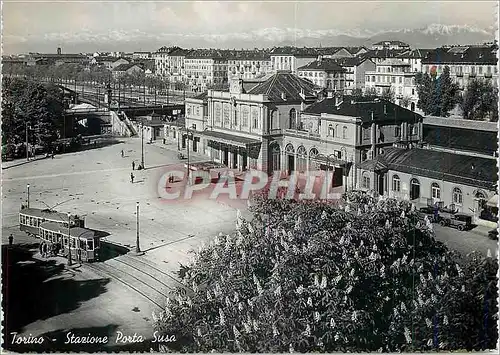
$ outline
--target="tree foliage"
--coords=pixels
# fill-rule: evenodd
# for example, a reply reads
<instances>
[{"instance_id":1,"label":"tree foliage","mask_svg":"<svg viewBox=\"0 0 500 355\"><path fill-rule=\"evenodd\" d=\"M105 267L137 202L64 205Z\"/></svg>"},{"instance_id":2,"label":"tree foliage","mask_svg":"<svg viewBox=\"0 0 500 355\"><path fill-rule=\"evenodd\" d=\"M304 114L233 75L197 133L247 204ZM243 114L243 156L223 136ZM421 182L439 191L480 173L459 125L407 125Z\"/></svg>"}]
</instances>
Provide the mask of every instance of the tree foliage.
<instances>
[{"instance_id":1,"label":"tree foliage","mask_svg":"<svg viewBox=\"0 0 500 355\"><path fill-rule=\"evenodd\" d=\"M58 131L62 125L63 115L63 101L58 89L52 85L45 85L28 80L7 78L3 81L2 90L2 144L16 144L25 142L26 138L26 126L28 126L28 138L30 143L36 143L48 148L57 138Z\"/></svg>"},{"instance_id":2,"label":"tree foliage","mask_svg":"<svg viewBox=\"0 0 500 355\"><path fill-rule=\"evenodd\" d=\"M459 89L458 84L452 82L450 75L450 70L448 66L445 66L440 76L432 75L425 73L417 73L415 77L417 91L419 99L417 106L419 108L427 115L446 117L449 116L449 112L459 103Z\"/></svg>"},{"instance_id":3,"label":"tree foliage","mask_svg":"<svg viewBox=\"0 0 500 355\"><path fill-rule=\"evenodd\" d=\"M384 89L382 93L381 98L390 102L394 103L395 101L395 97L394 90L390 87L388 88Z\"/></svg>"},{"instance_id":4,"label":"tree foliage","mask_svg":"<svg viewBox=\"0 0 500 355\"><path fill-rule=\"evenodd\" d=\"M184 297L179 291L166 301L165 311L153 316L156 330L163 334L175 334L177 341L170 350L189 352L261 352L316 351L323 352L346 351L391 351L475 349L495 347L497 338L496 276L498 265L496 260L473 255L472 262L465 260L461 265L457 263L458 256L433 238L431 222L421 220L409 203L389 199L377 201L368 195L348 194L339 204L284 200L269 200L257 195L251 206L254 218L249 222L238 216L236 235L220 235L208 246L200 248L184 271L183 282L194 291Z\"/></svg>"},{"instance_id":5,"label":"tree foliage","mask_svg":"<svg viewBox=\"0 0 500 355\"><path fill-rule=\"evenodd\" d=\"M460 105L464 119L498 122L498 88L493 86L490 80L483 80L473 79L468 82L466 90L464 94Z\"/></svg>"}]
</instances>

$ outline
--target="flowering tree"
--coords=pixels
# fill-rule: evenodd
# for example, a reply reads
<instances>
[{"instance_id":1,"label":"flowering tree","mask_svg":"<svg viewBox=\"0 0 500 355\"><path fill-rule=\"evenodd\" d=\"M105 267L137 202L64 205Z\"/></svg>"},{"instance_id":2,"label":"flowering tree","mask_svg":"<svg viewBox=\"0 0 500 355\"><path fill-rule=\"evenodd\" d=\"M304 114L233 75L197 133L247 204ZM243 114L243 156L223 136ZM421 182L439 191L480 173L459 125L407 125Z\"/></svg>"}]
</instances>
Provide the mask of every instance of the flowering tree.
<instances>
[{"instance_id":1,"label":"flowering tree","mask_svg":"<svg viewBox=\"0 0 500 355\"><path fill-rule=\"evenodd\" d=\"M219 235L208 247L201 247L185 270L183 282L192 288L192 293L184 296L179 292L171 299L167 299L165 311L154 317L156 330L164 334L175 334L177 341L170 350L204 352L213 350L234 352L337 351L400 351L440 349L487 348L496 346L496 260L475 259L485 272L477 276L478 267L461 267L455 261L457 256L432 237L432 223L420 219L409 203L388 199L379 201L367 195L349 194L339 204L283 200L268 200L263 196L255 196L251 207L254 217L251 223L238 216L236 235ZM488 320L480 324L474 323L471 318ZM471 282L471 274L478 278ZM474 334L486 334L474 338ZM463 339L477 339L470 342Z\"/></svg>"}]
</instances>

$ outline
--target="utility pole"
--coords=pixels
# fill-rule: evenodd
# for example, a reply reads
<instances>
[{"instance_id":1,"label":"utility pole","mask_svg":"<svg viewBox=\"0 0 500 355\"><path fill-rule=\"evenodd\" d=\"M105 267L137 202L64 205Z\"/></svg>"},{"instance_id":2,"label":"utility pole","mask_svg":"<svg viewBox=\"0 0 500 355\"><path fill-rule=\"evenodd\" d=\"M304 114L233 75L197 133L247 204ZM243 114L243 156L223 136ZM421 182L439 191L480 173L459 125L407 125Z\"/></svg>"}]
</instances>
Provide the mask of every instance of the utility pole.
<instances>
[{"instance_id":1,"label":"utility pole","mask_svg":"<svg viewBox=\"0 0 500 355\"><path fill-rule=\"evenodd\" d=\"M72 266L71 246L71 242L70 227L70 220L71 214L68 212L68 249L68 259L67 264L68 266Z\"/></svg>"},{"instance_id":2,"label":"utility pole","mask_svg":"<svg viewBox=\"0 0 500 355\"><path fill-rule=\"evenodd\" d=\"M28 162L29 160L29 148L28 143L29 145L28 136L28 122L26 122L26 158Z\"/></svg>"},{"instance_id":3,"label":"utility pole","mask_svg":"<svg viewBox=\"0 0 500 355\"><path fill-rule=\"evenodd\" d=\"M141 164L143 169L145 168L144 163L144 122L142 117L141 120Z\"/></svg>"},{"instance_id":4,"label":"utility pole","mask_svg":"<svg viewBox=\"0 0 500 355\"><path fill-rule=\"evenodd\" d=\"M136 202L136 253L140 253L139 235L139 202Z\"/></svg>"},{"instance_id":5,"label":"utility pole","mask_svg":"<svg viewBox=\"0 0 500 355\"><path fill-rule=\"evenodd\" d=\"M143 87L143 102L145 108L146 106L146 78L144 78Z\"/></svg>"},{"instance_id":6,"label":"utility pole","mask_svg":"<svg viewBox=\"0 0 500 355\"><path fill-rule=\"evenodd\" d=\"M27 184L27 208L30 208L30 184Z\"/></svg>"}]
</instances>

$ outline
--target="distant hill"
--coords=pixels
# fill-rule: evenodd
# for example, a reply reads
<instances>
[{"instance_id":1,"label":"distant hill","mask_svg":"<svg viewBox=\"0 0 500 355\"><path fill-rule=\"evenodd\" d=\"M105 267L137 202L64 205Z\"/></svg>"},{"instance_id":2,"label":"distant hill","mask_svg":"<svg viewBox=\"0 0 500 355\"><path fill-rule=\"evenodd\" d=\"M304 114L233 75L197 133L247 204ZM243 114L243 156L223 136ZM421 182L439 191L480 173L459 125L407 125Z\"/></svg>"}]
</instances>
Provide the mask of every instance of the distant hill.
<instances>
[{"instance_id":1,"label":"distant hill","mask_svg":"<svg viewBox=\"0 0 500 355\"><path fill-rule=\"evenodd\" d=\"M208 47L227 48L244 48L269 47L289 45L313 47L322 46L356 46L363 45L369 47L374 43L384 40L399 40L418 48L433 48L448 44L476 44L493 41L495 37L493 27L485 29L464 25L445 25L433 24L421 29L404 29L374 32L367 30L359 30L341 31L333 29L319 30L309 30L290 28L267 28L259 30L241 33L217 34L166 34L145 32L139 30L127 31L114 31L104 34L97 34L86 31L74 34L62 33L56 33L44 36L43 41L31 38L24 41L9 45L8 52L55 52L57 47L62 46L65 53L101 51L124 51L147 50L154 51L162 46L177 45L186 48L204 48Z\"/></svg>"}]
</instances>

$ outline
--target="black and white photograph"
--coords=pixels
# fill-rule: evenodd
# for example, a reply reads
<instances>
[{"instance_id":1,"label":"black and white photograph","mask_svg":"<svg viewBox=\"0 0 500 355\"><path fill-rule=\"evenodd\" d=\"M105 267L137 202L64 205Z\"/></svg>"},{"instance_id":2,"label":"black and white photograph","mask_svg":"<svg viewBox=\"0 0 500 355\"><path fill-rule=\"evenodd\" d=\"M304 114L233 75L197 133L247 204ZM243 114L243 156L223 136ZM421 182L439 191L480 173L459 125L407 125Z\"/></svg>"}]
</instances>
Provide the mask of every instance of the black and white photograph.
<instances>
[{"instance_id":1,"label":"black and white photograph","mask_svg":"<svg viewBox=\"0 0 500 355\"><path fill-rule=\"evenodd\" d=\"M76 1L2 0L1 117L2 353L295 353L377 353L499 352L498 190L499 10L498 1Z\"/></svg>"}]
</instances>

